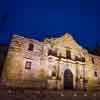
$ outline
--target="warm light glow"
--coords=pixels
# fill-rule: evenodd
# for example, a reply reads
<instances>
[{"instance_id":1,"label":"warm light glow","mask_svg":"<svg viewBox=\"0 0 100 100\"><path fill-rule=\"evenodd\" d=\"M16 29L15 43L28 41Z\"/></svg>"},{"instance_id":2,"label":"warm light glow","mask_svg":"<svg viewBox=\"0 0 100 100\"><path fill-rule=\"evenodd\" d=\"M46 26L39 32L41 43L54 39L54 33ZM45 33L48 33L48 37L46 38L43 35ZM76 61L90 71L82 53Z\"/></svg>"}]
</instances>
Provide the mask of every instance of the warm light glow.
<instances>
[{"instance_id":1,"label":"warm light glow","mask_svg":"<svg viewBox=\"0 0 100 100\"><path fill-rule=\"evenodd\" d=\"M52 72L51 74L51 70L48 71L49 76L51 76Z\"/></svg>"}]
</instances>

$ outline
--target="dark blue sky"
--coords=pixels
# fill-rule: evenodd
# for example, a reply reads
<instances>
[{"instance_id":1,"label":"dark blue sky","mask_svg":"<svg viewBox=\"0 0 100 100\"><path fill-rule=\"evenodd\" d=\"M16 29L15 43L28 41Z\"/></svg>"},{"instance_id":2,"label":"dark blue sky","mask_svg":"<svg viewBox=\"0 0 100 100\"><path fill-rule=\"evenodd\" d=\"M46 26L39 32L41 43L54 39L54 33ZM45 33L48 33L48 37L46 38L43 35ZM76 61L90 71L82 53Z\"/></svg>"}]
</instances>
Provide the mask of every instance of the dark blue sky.
<instances>
[{"instance_id":1,"label":"dark blue sky","mask_svg":"<svg viewBox=\"0 0 100 100\"><path fill-rule=\"evenodd\" d=\"M73 36L77 41L77 42L83 46L87 46L90 48L94 48L97 41L98 42L100 43L100 1L98 0L0 0L0 43L9 43L12 31L20 35L23 35L30 38L34 38L39 40L43 40L46 37L51 37L60 36L64 34L64 32L68 32L73 35ZM8 17L7 15L8 12Z\"/></svg>"}]
</instances>

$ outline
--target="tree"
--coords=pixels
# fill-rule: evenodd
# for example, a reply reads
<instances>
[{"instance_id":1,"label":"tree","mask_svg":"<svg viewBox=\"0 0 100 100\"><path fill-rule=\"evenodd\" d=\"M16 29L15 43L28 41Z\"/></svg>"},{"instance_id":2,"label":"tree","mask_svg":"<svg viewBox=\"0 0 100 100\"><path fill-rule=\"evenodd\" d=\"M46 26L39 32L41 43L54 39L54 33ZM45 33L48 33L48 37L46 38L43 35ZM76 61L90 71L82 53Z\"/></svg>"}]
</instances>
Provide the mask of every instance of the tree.
<instances>
[{"instance_id":1,"label":"tree","mask_svg":"<svg viewBox=\"0 0 100 100\"><path fill-rule=\"evenodd\" d=\"M96 55L100 56L100 43L96 43L96 47L95 52Z\"/></svg>"}]
</instances>

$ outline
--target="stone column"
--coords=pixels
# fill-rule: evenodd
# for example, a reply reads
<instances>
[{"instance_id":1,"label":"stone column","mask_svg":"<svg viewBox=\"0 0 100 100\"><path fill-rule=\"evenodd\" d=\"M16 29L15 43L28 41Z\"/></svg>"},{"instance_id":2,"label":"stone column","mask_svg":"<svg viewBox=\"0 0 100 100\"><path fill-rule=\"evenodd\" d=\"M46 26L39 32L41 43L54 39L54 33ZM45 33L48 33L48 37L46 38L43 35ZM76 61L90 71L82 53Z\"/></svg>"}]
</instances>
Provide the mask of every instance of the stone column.
<instances>
[{"instance_id":1,"label":"stone column","mask_svg":"<svg viewBox=\"0 0 100 100\"><path fill-rule=\"evenodd\" d=\"M79 88L79 80L78 76L79 76L78 66L78 62L76 62L76 80L75 78L76 84L75 89L78 90Z\"/></svg>"}]
</instances>

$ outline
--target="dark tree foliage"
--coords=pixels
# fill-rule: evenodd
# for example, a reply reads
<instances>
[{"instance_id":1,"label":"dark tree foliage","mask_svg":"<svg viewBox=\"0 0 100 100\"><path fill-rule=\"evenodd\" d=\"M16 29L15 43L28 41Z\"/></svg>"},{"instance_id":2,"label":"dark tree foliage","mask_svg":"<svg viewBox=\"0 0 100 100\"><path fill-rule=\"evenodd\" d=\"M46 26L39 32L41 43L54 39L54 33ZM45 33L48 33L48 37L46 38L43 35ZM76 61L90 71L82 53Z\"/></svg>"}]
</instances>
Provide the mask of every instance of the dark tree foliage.
<instances>
[{"instance_id":1,"label":"dark tree foliage","mask_svg":"<svg viewBox=\"0 0 100 100\"><path fill-rule=\"evenodd\" d=\"M1 75L4 63L8 49L8 45L4 44L0 44L0 78L1 76Z\"/></svg>"},{"instance_id":2,"label":"dark tree foliage","mask_svg":"<svg viewBox=\"0 0 100 100\"><path fill-rule=\"evenodd\" d=\"M100 56L100 43L98 43L96 44L95 53L96 55Z\"/></svg>"},{"instance_id":3,"label":"dark tree foliage","mask_svg":"<svg viewBox=\"0 0 100 100\"><path fill-rule=\"evenodd\" d=\"M87 49L89 53L99 56L100 56L100 43L96 43L96 47L93 49L91 49L87 47L85 48Z\"/></svg>"}]
</instances>

